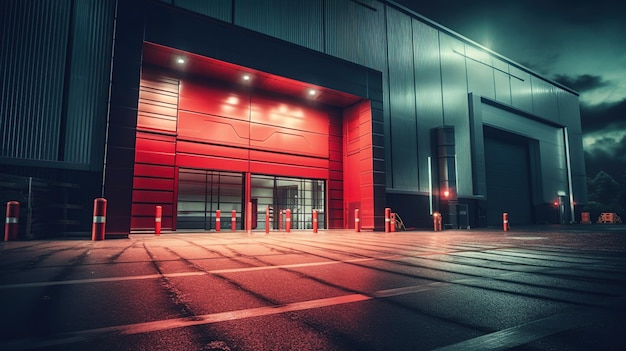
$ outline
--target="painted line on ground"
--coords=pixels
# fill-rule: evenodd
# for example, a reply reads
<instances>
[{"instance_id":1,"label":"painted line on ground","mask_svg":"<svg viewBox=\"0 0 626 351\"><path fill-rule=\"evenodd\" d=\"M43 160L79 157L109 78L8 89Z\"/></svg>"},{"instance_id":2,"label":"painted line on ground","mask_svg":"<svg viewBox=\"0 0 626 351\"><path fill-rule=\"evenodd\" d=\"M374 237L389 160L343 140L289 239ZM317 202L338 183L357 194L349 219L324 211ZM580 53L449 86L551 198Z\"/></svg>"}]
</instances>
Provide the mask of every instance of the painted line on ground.
<instances>
[{"instance_id":1,"label":"painted line on ground","mask_svg":"<svg viewBox=\"0 0 626 351\"><path fill-rule=\"evenodd\" d=\"M580 312L572 312L559 314L513 327L488 334L436 349L434 351L501 350L506 350L518 346L524 345L537 340L568 330L592 324L594 315L589 311L584 311Z\"/></svg>"},{"instance_id":2,"label":"painted line on ground","mask_svg":"<svg viewBox=\"0 0 626 351\"><path fill-rule=\"evenodd\" d=\"M9 284L0 285L0 289L32 288L65 285L101 283L153 279L158 279L162 277L177 277L198 276L214 274L237 273L276 269L297 268L319 266L347 263L363 262L405 257L401 255L393 255L391 256L373 257L334 261L328 261L268 266L248 267L212 270L207 271L181 272L177 273L155 274L131 276L81 279L55 281Z\"/></svg>"},{"instance_id":3,"label":"painted line on ground","mask_svg":"<svg viewBox=\"0 0 626 351\"><path fill-rule=\"evenodd\" d=\"M19 339L0 343L0 349L27 349L45 346L52 346L84 341L93 338L110 334L132 335L201 325L205 325L229 321L314 309L390 297L422 292L452 284L437 282L424 285L413 286L382 290L367 294L353 294L327 298L291 303L282 305L262 307L200 315L184 318L178 318L130 324L105 327L51 335L45 339Z\"/></svg>"}]
</instances>

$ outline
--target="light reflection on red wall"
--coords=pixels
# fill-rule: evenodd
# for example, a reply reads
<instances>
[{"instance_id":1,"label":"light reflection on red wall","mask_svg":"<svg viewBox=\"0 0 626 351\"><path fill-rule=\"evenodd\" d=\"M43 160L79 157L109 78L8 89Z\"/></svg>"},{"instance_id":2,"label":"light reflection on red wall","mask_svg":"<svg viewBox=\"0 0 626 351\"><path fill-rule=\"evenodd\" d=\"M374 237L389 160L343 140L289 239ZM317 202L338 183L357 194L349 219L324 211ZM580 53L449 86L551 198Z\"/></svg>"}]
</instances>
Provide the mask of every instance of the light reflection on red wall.
<instances>
[{"instance_id":1,"label":"light reflection on red wall","mask_svg":"<svg viewBox=\"0 0 626 351\"><path fill-rule=\"evenodd\" d=\"M298 101L261 92L239 91L207 81L178 80L161 71L144 67L141 81L137 131L136 156L131 230L150 229L154 227L154 208L158 205L163 206L162 229L175 229L177 167L181 167L323 179L328 181L328 217L329 228L344 228L343 213L343 142L342 115L340 109L313 107Z\"/></svg>"}]
</instances>

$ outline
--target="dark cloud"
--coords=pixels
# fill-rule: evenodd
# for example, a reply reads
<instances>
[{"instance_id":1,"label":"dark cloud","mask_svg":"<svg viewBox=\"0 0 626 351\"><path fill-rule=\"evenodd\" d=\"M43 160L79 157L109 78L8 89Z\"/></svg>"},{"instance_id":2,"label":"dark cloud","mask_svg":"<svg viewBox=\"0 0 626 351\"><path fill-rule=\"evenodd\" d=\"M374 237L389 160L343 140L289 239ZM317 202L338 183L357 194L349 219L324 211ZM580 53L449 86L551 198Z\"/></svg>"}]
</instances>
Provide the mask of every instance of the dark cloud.
<instances>
[{"instance_id":1,"label":"dark cloud","mask_svg":"<svg viewBox=\"0 0 626 351\"><path fill-rule=\"evenodd\" d=\"M583 92L592 90L601 87L607 86L608 82L604 81L601 77L597 75L585 74L574 77L569 76L561 74L557 74L553 79L558 82L579 92Z\"/></svg>"},{"instance_id":2,"label":"dark cloud","mask_svg":"<svg viewBox=\"0 0 626 351\"><path fill-rule=\"evenodd\" d=\"M626 137L623 137L620 141L616 141L613 139L607 138L596 141L599 147L595 147L585 152L585 157L587 176L593 178L598 172L603 171L607 173L617 180L621 178L626 171Z\"/></svg>"},{"instance_id":3,"label":"dark cloud","mask_svg":"<svg viewBox=\"0 0 626 351\"><path fill-rule=\"evenodd\" d=\"M587 106L581 103L581 120L583 134L596 133L603 131L609 132L617 130L622 130L626 131L626 100L622 100L621 102L613 104L605 104L593 106Z\"/></svg>"}]
</instances>

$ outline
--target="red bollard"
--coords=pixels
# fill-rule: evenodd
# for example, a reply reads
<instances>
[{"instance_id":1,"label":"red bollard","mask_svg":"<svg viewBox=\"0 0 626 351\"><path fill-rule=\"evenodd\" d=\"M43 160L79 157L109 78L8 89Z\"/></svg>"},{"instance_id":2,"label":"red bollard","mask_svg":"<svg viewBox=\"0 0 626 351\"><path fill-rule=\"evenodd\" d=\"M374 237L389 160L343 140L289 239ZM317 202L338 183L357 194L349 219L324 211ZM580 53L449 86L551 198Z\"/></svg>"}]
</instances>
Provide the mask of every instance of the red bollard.
<instances>
[{"instance_id":1,"label":"red bollard","mask_svg":"<svg viewBox=\"0 0 626 351\"><path fill-rule=\"evenodd\" d=\"M232 232L235 232L236 230L236 218L237 214L236 210L232 210L231 213L231 224Z\"/></svg>"},{"instance_id":2,"label":"red bollard","mask_svg":"<svg viewBox=\"0 0 626 351\"><path fill-rule=\"evenodd\" d=\"M508 219L508 213L504 212L506 213L503 213L503 229L505 232L509 230L510 229Z\"/></svg>"},{"instance_id":3,"label":"red bollard","mask_svg":"<svg viewBox=\"0 0 626 351\"><path fill-rule=\"evenodd\" d=\"M359 209L355 209L354 213L355 226L355 230L356 232L360 232L360 213Z\"/></svg>"},{"instance_id":4,"label":"red bollard","mask_svg":"<svg viewBox=\"0 0 626 351\"><path fill-rule=\"evenodd\" d=\"M292 210L288 209L286 211L286 232L290 232L291 230L291 211Z\"/></svg>"},{"instance_id":5,"label":"red bollard","mask_svg":"<svg viewBox=\"0 0 626 351\"><path fill-rule=\"evenodd\" d=\"M155 233L157 236L160 235L161 231L162 219L162 206L156 206L155 221Z\"/></svg>"},{"instance_id":6,"label":"red bollard","mask_svg":"<svg viewBox=\"0 0 626 351\"><path fill-rule=\"evenodd\" d=\"M392 232L396 232L396 214L392 212L390 215L390 231Z\"/></svg>"},{"instance_id":7,"label":"red bollard","mask_svg":"<svg viewBox=\"0 0 626 351\"><path fill-rule=\"evenodd\" d=\"M313 232L316 233L318 232L318 211L317 209L313 209L312 215L313 227Z\"/></svg>"},{"instance_id":8,"label":"red bollard","mask_svg":"<svg viewBox=\"0 0 626 351\"><path fill-rule=\"evenodd\" d=\"M6 209L5 232L4 241L8 241L17 240L18 236L19 214L19 202L15 201L10 201L6 203Z\"/></svg>"},{"instance_id":9,"label":"red bollard","mask_svg":"<svg viewBox=\"0 0 626 351\"><path fill-rule=\"evenodd\" d=\"M440 213L438 212L434 212L433 215L433 219L434 231L440 231L442 230L441 226L442 218Z\"/></svg>"},{"instance_id":10,"label":"red bollard","mask_svg":"<svg viewBox=\"0 0 626 351\"><path fill-rule=\"evenodd\" d=\"M278 230L280 231L282 230L283 218L283 210L279 210L278 213Z\"/></svg>"},{"instance_id":11,"label":"red bollard","mask_svg":"<svg viewBox=\"0 0 626 351\"><path fill-rule=\"evenodd\" d=\"M106 212L107 200L103 198L96 198L94 201L93 219L92 230L92 240L95 241L104 240L105 238Z\"/></svg>"},{"instance_id":12,"label":"red bollard","mask_svg":"<svg viewBox=\"0 0 626 351\"><path fill-rule=\"evenodd\" d=\"M221 212L220 210L216 210L216 218L215 222L216 232L220 232L221 228Z\"/></svg>"},{"instance_id":13,"label":"red bollard","mask_svg":"<svg viewBox=\"0 0 626 351\"><path fill-rule=\"evenodd\" d=\"M266 207L265 225L265 233L268 234L269 234L270 220L270 208L268 204Z\"/></svg>"},{"instance_id":14,"label":"red bollard","mask_svg":"<svg viewBox=\"0 0 626 351\"><path fill-rule=\"evenodd\" d=\"M386 233L390 232L390 224L391 218L390 220L391 212L391 208L385 208L385 231Z\"/></svg>"}]
</instances>

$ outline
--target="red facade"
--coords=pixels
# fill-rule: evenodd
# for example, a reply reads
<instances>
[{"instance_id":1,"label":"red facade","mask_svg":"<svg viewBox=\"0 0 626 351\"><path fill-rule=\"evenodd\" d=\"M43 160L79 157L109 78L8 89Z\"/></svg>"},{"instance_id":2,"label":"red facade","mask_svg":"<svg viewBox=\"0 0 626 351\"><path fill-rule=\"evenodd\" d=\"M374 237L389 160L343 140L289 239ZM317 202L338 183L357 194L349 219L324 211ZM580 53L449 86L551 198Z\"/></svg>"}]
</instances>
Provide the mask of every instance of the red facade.
<instances>
[{"instance_id":1,"label":"red facade","mask_svg":"<svg viewBox=\"0 0 626 351\"><path fill-rule=\"evenodd\" d=\"M269 175L326 180L327 223L329 228L348 228L353 218L348 211L360 206L363 228L373 228L373 200L371 114L369 101L364 100L347 108L333 107L309 102L302 98L277 94L271 91L258 90L197 77L179 77L160 69L144 67L141 80L138 114L131 228L137 230L153 228L155 206L163 206L162 229L176 229L177 176L179 167L244 173Z\"/></svg>"}]
</instances>

